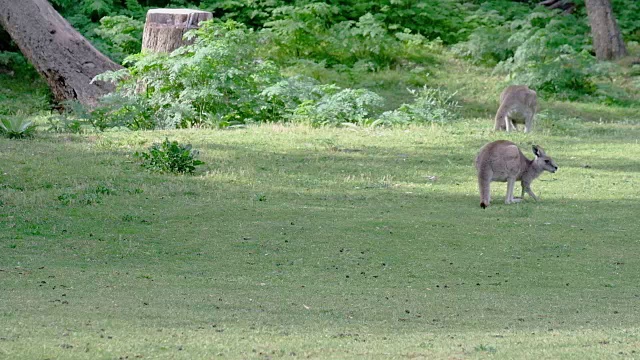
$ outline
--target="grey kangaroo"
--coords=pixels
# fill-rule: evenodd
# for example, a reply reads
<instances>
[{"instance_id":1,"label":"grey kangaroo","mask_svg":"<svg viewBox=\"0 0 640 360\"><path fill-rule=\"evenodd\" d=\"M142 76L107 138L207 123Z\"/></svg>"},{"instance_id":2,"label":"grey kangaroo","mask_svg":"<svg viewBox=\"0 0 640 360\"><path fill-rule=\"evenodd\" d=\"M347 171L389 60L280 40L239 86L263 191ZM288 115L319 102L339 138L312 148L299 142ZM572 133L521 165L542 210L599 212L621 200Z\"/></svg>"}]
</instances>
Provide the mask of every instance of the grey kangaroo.
<instances>
[{"instance_id":1,"label":"grey kangaroo","mask_svg":"<svg viewBox=\"0 0 640 360\"><path fill-rule=\"evenodd\" d=\"M530 89L525 85L513 85L508 87L501 93L500 100L500 106L496 114L495 121L495 130L505 130L509 132L512 130L517 130L516 124L520 123L524 124L524 132L527 133L532 129L534 116L537 110L537 96L535 91Z\"/></svg>"},{"instance_id":2,"label":"grey kangaroo","mask_svg":"<svg viewBox=\"0 0 640 360\"><path fill-rule=\"evenodd\" d=\"M485 209L490 203L490 185L491 181L507 182L507 190L505 202L507 204L515 202L520 202L526 191L535 201L539 200L530 187L533 180L537 178L545 170L555 174L559 166L548 156L540 146L533 145L533 152L536 157L532 160L528 159L519 149L514 143L504 140L499 140L487 144L481 148L475 160L475 164L477 171L479 188L481 200L480 206ZM522 188L522 193L521 198L514 198L513 194L515 181L520 179Z\"/></svg>"}]
</instances>

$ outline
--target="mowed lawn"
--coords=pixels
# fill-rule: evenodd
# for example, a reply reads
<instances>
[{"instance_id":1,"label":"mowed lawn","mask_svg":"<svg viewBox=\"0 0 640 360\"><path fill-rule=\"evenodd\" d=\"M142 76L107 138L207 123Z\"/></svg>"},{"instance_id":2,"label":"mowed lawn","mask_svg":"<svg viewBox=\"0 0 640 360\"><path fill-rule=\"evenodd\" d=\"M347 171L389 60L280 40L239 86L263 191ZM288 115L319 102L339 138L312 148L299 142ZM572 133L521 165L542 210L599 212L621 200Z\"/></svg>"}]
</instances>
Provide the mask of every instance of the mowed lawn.
<instances>
[{"instance_id":1,"label":"mowed lawn","mask_svg":"<svg viewBox=\"0 0 640 360\"><path fill-rule=\"evenodd\" d=\"M33 140L0 140L0 359L101 359L320 358L325 359L466 358L640 358L640 126L579 121L540 125L531 135L494 133L490 119L404 129L317 129L301 126L266 125L235 130L186 130L166 132L114 132L80 135L43 133ZM556 174L545 173L531 186L541 200L504 205L505 183L492 183L492 206L480 209L473 160L481 145L501 137L516 142L531 159L531 144L540 144L560 167ZM166 138L192 144L205 162L192 177L148 173L132 154Z\"/></svg>"}]
</instances>

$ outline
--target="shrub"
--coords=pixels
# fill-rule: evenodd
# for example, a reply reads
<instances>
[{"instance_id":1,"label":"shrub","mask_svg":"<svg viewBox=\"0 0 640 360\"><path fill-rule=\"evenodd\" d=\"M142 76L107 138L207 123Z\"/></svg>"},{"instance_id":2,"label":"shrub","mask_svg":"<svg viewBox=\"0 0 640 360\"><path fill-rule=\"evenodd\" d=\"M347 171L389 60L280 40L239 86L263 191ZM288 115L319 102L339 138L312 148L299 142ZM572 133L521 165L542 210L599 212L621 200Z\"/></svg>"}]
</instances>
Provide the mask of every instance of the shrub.
<instances>
[{"instance_id":1,"label":"shrub","mask_svg":"<svg viewBox=\"0 0 640 360\"><path fill-rule=\"evenodd\" d=\"M468 41L457 44L452 47L453 54L466 59L475 64L483 64L491 66L495 66L498 62L503 61L513 56L516 47L508 41L511 35L506 25L501 27L482 27L475 30L469 37Z\"/></svg>"},{"instance_id":2,"label":"shrub","mask_svg":"<svg viewBox=\"0 0 640 360\"><path fill-rule=\"evenodd\" d=\"M431 88L426 86L419 90L409 90L414 97L414 102L407 104L402 104L397 110L387 111L380 115L372 125L388 126L427 123L442 123L452 121L457 117L456 108L459 108L458 103L454 99L455 94L451 94L442 89L436 88Z\"/></svg>"},{"instance_id":3,"label":"shrub","mask_svg":"<svg viewBox=\"0 0 640 360\"><path fill-rule=\"evenodd\" d=\"M336 22L332 19L338 14L336 8L324 3L312 3L300 7L284 6L274 10L271 21L265 23L266 30L261 31L272 44L267 54L278 63L290 63L300 59L305 59L323 63L330 67L351 67L366 63L371 72L391 66L402 58L411 56L424 41L424 35L412 34L410 29L395 25L389 26L372 13L365 13L356 20Z\"/></svg>"},{"instance_id":4,"label":"shrub","mask_svg":"<svg viewBox=\"0 0 640 360\"><path fill-rule=\"evenodd\" d=\"M301 6L282 6L274 9L271 16L271 20L264 24L265 29L263 32L268 35L273 44L272 54L282 61L289 58L305 58L318 59L326 57L326 52L325 48L331 40L327 32L331 25L331 17L340 10L325 3L311 3Z\"/></svg>"},{"instance_id":5,"label":"shrub","mask_svg":"<svg viewBox=\"0 0 640 360\"><path fill-rule=\"evenodd\" d=\"M468 41L455 46L453 52L474 62L495 66L494 73L507 75L507 82L526 84L540 92L542 96L557 95L570 99L575 99L581 96L594 94L597 89L594 78L599 74L593 70L597 61L589 53L590 43L588 27L584 19L569 15L559 16L551 11L542 10L532 12L522 18L513 20L505 24L495 25L493 20L488 21L488 25L477 28L471 35ZM494 14L498 20L502 17Z\"/></svg>"},{"instance_id":6,"label":"shrub","mask_svg":"<svg viewBox=\"0 0 640 360\"><path fill-rule=\"evenodd\" d=\"M108 48L108 52L115 61L120 62L127 56L140 52L141 46L143 26L143 22L131 18L123 15L107 16L100 19L100 26L94 31L98 36L104 40Z\"/></svg>"},{"instance_id":7,"label":"shrub","mask_svg":"<svg viewBox=\"0 0 640 360\"><path fill-rule=\"evenodd\" d=\"M165 173L186 174L191 174L195 172L195 167L205 163L194 158L198 155L198 151L192 149L191 145L184 145L180 144L176 141L169 141L167 137L163 142L154 144L150 147L148 152L136 152L134 155L142 160L141 166L153 171Z\"/></svg>"},{"instance_id":8,"label":"shrub","mask_svg":"<svg viewBox=\"0 0 640 360\"><path fill-rule=\"evenodd\" d=\"M272 62L259 58L257 51L259 47L257 35L243 25L233 21L222 23L216 20L203 23L201 28L189 34L196 37L194 44L182 47L169 54L138 54L125 59L130 68L99 75L97 79L118 83L120 101L124 101L133 109L140 107L145 108L145 114L138 128L163 128L211 125L232 121L251 122L270 120L270 107L260 95L263 89L281 80L279 70ZM116 107L108 112L119 111L124 115L131 113L126 109Z\"/></svg>"},{"instance_id":9,"label":"shrub","mask_svg":"<svg viewBox=\"0 0 640 360\"><path fill-rule=\"evenodd\" d=\"M370 124L375 118L375 111L383 105L384 99L375 93L364 89L340 89L334 85L320 86L320 89L326 93L318 101L308 100L299 105L294 111L291 117L293 121L309 122L312 126L343 125L351 124L364 125Z\"/></svg>"},{"instance_id":10,"label":"shrub","mask_svg":"<svg viewBox=\"0 0 640 360\"><path fill-rule=\"evenodd\" d=\"M568 99L574 100L583 95L589 95L595 93L597 87L594 81L594 73L592 69L596 63L595 58L584 50L579 52L567 45L556 47L558 48L549 47L549 38L541 33L531 38L517 50L513 57L501 63L496 67L495 72L508 74L507 80L512 83L526 84L540 92L544 96L555 94Z\"/></svg>"}]
</instances>

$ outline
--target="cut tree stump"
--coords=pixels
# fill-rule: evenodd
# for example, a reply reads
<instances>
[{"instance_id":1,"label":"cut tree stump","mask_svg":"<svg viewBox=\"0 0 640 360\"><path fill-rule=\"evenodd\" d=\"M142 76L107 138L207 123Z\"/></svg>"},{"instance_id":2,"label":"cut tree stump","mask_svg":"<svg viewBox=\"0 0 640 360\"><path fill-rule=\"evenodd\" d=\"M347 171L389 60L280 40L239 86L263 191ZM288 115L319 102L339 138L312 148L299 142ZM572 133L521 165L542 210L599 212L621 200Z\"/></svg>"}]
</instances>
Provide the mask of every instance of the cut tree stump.
<instances>
[{"instance_id":1,"label":"cut tree stump","mask_svg":"<svg viewBox=\"0 0 640 360\"><path fill-rule=\"evenodd\" d=\"M143 35L142 49L147 51L156 52L164 52L168 53L182 46L191 43L183 38L185 33L192 29L198 28L201 21L209 20L213 18L212 13L208 12L190 9L152 9L147 12L145 25Z\"/></svg>"}]
</instances>

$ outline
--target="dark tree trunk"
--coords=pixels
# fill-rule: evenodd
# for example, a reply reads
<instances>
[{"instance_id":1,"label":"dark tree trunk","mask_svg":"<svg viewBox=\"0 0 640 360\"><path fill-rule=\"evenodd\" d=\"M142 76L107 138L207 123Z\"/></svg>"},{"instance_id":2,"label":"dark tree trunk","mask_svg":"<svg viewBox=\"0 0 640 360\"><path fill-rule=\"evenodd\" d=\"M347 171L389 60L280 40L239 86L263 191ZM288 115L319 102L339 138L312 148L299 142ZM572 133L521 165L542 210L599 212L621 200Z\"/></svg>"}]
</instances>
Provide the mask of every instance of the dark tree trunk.
<instances>
[{"instance_id":1,"label":"dark tree trunk","mask_svg":"<svg viewBox=\"0 0 640 360\"><path fill-rule=\"evenodd\" d=\"M0 24L9 34L15 43L36 69L46 80L53 93L55 101L76 100L88 106L94 106L97 102L98 98L112 90L113 85L101 82L91 83L92 79L97 75L109 70L116 70L122 67L99 52L78 32L45 0L0 0Z\"/></svg>"},{"instance_id":2,"label":"dark tree trunk","mask_svg":"<svg viewBox=\"0 0 640 360\"><path fill-rule=\"evenodd\" d=\"M550 9L554 9L561 10L565 13L572 13L575 9L576 5L575 4L572 0L546 0L539 2L538 6L539 5L544 6Z\"/></svg>"},{"instance_id":3,"label":"dark tree trunk","mask_svg":"<svg viewBox=\"0 0 640 360\"><path fill-rule=\"evenodd\" d=\"M614 16L610 0L586 0L585 3L591 29L594 49L596 54L596 58L600 60L614 60L627 55L627 51L618 25Z\"/></svg>"},{"instance_id":4,"label":"dark tree trunk","mask_svg":"<svg viewBox=\"0 0 640 360\"><path fill-rule=\"evenodd\" d=\"M154 52L170 52L188 43L183 37L186 32L192 29L198 28L201 21L209 20L213 17L212 13L208 12L189 9L151 9L147 13L143 36L142 49Z\"/></svg>"}]
</instances>

